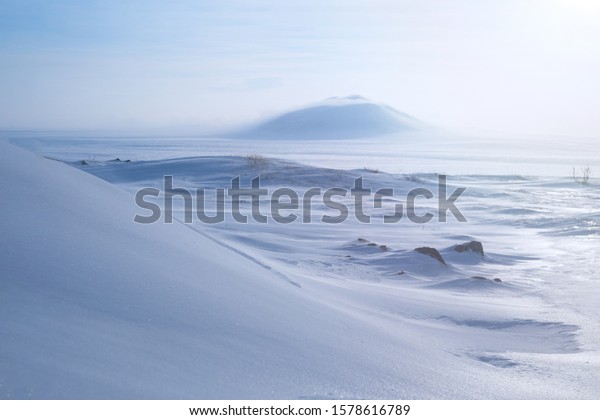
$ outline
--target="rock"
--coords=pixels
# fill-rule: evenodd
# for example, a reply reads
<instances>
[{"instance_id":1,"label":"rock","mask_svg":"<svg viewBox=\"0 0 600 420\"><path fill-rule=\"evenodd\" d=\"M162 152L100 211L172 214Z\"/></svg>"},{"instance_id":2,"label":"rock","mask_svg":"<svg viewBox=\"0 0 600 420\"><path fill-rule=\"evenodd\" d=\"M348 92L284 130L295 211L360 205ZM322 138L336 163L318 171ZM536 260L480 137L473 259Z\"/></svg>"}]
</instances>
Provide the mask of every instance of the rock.
<instances>
[{"instance_id":1,"label":"rock","mask_svg":"<svg viewBox=\"0 0 600 420\"><path fill-rule=\"evenodd\" d=\"M471 279L482 280L491 280L485 277L481 276L476 275L478 276L472 276ZM499 278L494 278L493 281L496 282L501 282L503 281Z\"/></svg>"},{"instance_id":2,"label":"rock","mask_svg":"<svg viewBox=\"0 0 600 420\"><path fill-rule=\"evenodd\" d=\"M435 259L444 265L447 265L437 249L430 247L418 247L420 248L415 248L414 251L418 252L425 255L429 256Z\"/></svg>"},{"instance_id":3,"label":"rock","mask_svg":"<svg viewBox=\"0 0 600 420\"><path fill-rule=\"evenodd\" d=\"M474 252L484 256L484 253L482 243L478 241L471 241L466 243L457 245L454 248L455 251L460 253L468 251Z\"/></svg>"},{"instance_id":4,"label":"rock","mask_svg":"<svg viewBox=\"0 0 600 420\"><path fill-rule=\"evenodd\" d=\"M389 250L389 248L385 245L380 245L379 248L381 251L385 252Z\"/></svg>"}]
</instances>

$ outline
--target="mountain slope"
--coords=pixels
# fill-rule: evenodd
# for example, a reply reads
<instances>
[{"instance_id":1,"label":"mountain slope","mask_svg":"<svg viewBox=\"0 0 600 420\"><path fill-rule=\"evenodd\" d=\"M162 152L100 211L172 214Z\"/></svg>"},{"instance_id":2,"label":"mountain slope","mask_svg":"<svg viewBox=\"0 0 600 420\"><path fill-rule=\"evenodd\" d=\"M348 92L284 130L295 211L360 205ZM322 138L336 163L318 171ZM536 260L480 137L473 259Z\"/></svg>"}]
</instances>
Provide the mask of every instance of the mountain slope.
<instances>
[{"instance_id":1,"label":"mountain slope","mask_svg":"<svg viewBox=\"0 0 600 420\"><path fill-rule=\"evenodd\" d=\"M256 126L237 133L235 137L254 139L272 139L291 140L304 139L308 140L327 139L348 139L370 137L376 137L419 128L423 126L419 121L386 105L376 103L357 95L340 98L335 97L324 100L313 105L288 112L267 120Z\"/></svg>"}]
</instances>

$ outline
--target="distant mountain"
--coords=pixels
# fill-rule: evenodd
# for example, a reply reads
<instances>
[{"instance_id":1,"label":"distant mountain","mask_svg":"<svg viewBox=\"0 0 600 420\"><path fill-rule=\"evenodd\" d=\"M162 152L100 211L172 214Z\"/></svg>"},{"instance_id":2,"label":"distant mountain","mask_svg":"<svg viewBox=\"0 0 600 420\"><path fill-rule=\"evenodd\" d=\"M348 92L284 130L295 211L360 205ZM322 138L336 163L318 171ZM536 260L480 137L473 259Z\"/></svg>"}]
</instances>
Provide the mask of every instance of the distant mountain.
<instances>
[{"instance_id":1,"label":"distant mountain","mask_svg":"<svg viewBox=\"0 0 600 420\"><path fill-rule=\"evenodd\" d=\"M235 138L296 140L299 139L346 139L382 136L398 132L417 129L424 127L423 123L387 105L373 102L359 95L353 95L344 97L334 97L326 99L315 104L291 111L269 119L257 125L233 134Z\"/></svg>"}]
</instances>

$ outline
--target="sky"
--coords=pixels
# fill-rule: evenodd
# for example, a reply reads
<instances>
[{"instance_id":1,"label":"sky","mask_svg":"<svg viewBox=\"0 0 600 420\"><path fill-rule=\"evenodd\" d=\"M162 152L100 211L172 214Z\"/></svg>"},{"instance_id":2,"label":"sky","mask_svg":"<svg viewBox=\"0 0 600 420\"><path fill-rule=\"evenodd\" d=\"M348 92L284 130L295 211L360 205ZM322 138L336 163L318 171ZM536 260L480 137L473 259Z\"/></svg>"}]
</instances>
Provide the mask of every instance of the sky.
<instances>
[{"instance_id":1,"label":"sky","mask_svg":"<svg viewBox=\"0 0 600 420\"><path fill-rule=\"evenodd\" d=\"M594 0L464 0L212 1L132 1L0 0L0 129L98 130L185 127L210 128L247 122L328 97L358 94L390 105L428 123L443 127L490 130L511 133L600 137L600 1Z\"/></svg>"}]
</instances>

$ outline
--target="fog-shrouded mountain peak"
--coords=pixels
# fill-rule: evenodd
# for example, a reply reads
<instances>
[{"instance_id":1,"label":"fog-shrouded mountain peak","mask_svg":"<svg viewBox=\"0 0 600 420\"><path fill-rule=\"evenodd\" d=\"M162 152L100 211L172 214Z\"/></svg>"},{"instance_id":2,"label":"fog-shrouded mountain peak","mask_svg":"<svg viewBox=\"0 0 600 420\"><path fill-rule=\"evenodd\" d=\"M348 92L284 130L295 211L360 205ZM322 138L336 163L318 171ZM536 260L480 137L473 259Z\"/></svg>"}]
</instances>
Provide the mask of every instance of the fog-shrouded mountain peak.
<instances>
[{"instance_id":1,"label":"fog-shrouded mountain peak","mask_svg":"<svg viewBox=\"0 0 600 420\"><path fill-rule=\"evenodd\" d=\"M374 102L360 95L350 95L342 97L331 97L313 104L292 110L266 120L260 123L234 134L236 138L262 139L300 140L333 139L349 139L371 137L377 137L410 130L415 130L425 126L422 122L385 104Z\"/></svg>"}]
</instances>

